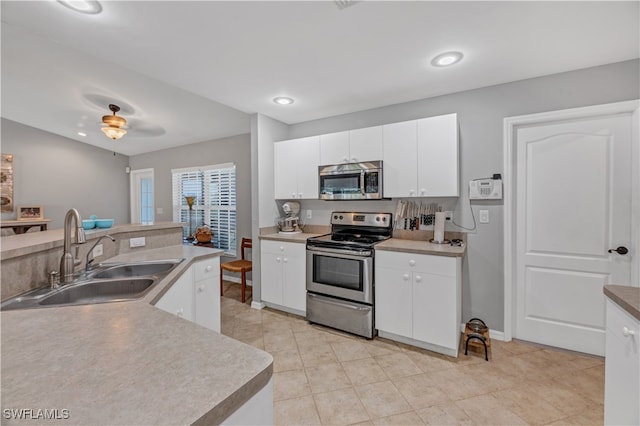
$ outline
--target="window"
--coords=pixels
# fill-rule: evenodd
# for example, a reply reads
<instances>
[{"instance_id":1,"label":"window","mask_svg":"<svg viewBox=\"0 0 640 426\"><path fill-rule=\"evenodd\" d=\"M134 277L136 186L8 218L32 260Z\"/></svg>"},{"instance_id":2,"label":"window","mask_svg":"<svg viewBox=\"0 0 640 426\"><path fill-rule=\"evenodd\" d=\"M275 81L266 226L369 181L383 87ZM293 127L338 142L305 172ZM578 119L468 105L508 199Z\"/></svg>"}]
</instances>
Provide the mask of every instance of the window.
<instances>
[{"instance_id":1,"label":"window","mask_svg":"<svg viewBox=\"0 0 640 426\"><path fill-rule=\"evenodd\" d=\"M192 224L184 228L183 235L186 237L194 233L198 226L206 225L210 227L213 235L212 241L216 248L224 249L225 255L236 256L236 178L235 165L231 163L225 164L172 170L173 196L173 220ZM186 200L186 196L194 196L194 201L191 213L191 223L189 219L189 207Z\"/></svg>"}]
</instances>

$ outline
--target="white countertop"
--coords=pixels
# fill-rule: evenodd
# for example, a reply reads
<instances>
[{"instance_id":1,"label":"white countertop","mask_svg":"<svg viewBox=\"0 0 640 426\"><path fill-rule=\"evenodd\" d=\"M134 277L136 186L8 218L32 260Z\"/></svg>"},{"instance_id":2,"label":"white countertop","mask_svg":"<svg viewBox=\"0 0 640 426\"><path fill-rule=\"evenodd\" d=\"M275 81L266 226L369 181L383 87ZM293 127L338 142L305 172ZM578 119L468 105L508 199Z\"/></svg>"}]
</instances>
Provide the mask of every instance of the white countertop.
<instances>
[{"instance_id":1,"label":"white countertop","mask_svg":"<svg viewBox=\"0 0 640 426\"><path fill-rule=\"evenodd\" d=\"M222 251L190 246L174 246L117 256L108 261L133 260L154 260L183 257L187 258L141 300L78 306L8 311L2 312L2 409L68 409L69 420L46 420L18 421L3 419L3 424L125 424L189 424L199 421L206 424L218 424L245 402L268 382L272 374L272 357L267 353L155 308L152 304L194 261L219 256Z\"/></svg>"}]
</instances>

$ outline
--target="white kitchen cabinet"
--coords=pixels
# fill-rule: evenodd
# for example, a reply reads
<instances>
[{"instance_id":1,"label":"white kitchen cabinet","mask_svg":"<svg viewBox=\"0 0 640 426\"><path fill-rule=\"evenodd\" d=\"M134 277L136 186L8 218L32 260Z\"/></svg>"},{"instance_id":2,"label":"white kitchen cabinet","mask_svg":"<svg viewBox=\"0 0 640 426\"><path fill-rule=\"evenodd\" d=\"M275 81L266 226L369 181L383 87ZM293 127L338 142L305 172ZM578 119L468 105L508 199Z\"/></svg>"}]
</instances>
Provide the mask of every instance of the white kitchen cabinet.
<instances>
[{"instance_id":1,"label":"white kitchen cabinet","mask_svg":"<svg viewBox=\"0 0 640 426\"><path fill-rule=\"evenodd\" d=\"M457 357L460 334L461 312L461 258L396 252L376 251L376 316L375 323L380 336L421 347L448 355Z\"/></svg>"},{"instance_id":2,"label":"white kitchen cabinet","mask_svg":"<svg viewBox=\"0 0 640 426\"><path fill-rule=\"evenodd\" d=\"M417 196L417 162L416 158L417 148L417 121L413 120L404 122L383 125L383 193L385 197L412 197Z\"/></svg>"},{"instance_id":3,"label":"white kitchen cabinet","mask_svg":"<svg viewBox=\"0 0 640 426\"><path fill-rule=\"evenodd\" d=\"M165 311L187 320L194 321L194 306L193 279L190 270L187 270L168 290L156 304L155 306Z\"/></svg>"},{"instance_id":4,"label":"white kitchen cabinet","mask_svg":"<svg viewBox=\"0 0 640 426\"><path fill-rule=\"evenodd\" d=\"M640 424L640 322L607 297L606 302L606 345L605 368L605 412L604 419L606 425L636 425Z\"/></svg>"},{"instance_id":5,"label":"white kitchen cabinet","mask_svg":"<svg viewBox=\"0 0 640 426\"><path fill-rule=\"evenodd\" d=\"M321 135L320 138L320 165L326 165L372 161L377 161L382 160L382 126L376 126L372 127Z\"/></svg>"},{"instance_id":6,"label":"white kitchen cabinet","mask_svg":"<svg viewBox=\"0 0 640 426\"><path fill-rule=\"evenodd\" d=\"M215 331L220 332L220 320L219 257L193 263L178 279L154 306L179 317L191 321Z\"/></svg>"},{"instance_id":7,"label":"white kitchen cabinet","mask_svg":"<svg viewBox=\"0 0 640 426\"><path fill-rule=\"evenodd\" d=\"M290 140L274 143L274 183L276 199L318 199L318 193L319 140L318 136Z\"/></svg>"},{"instance_id":8,"label":"white kitchen cabinet","mask_svg":"<svg viewBox=\"0 0 640 426\"><path fill-rule=\"evenodd\" d=\"M263 240L261 244L261 299L271 307L300 315L306 315L306 244Z\"/></svg>"},{"instance_id":9,"label":"white kitchen cabinet","mask_svg":"<svg viewBox=\"0 0 640 426\"><path fill-rule=\"evenodd\" d=\"M459 196L458 136L457 113L391 124L383 126L384 195L386 197L416 197Z\"/></svg>"},{"instance_id":10,"label":"white kitchen cabinet","mask_svg":"<svg viewBox=\"0 0 640 426\"><path fill-rule=\"evenodd\" d=\"M418 196L428 196L432 197L447 196L459 196L459 172L458 131L457 114L450 114L440 116L425 118L417 121L417 142L418 151L417 158Z\"/></svg>"}]
</instances>

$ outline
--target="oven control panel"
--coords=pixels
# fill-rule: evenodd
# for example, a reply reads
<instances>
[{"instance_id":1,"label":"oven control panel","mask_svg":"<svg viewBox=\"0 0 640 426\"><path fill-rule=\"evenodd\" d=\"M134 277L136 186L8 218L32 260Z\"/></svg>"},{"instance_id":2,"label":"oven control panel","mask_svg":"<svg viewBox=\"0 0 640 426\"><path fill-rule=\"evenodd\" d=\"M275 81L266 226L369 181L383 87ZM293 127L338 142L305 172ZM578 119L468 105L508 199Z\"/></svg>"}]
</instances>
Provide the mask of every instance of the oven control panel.
<instances>
[{"instance_id":1,"label":"oven control panel","mask_svg":"<svg viewBox=\"0 0 640 426\"><path fill-rule=\"evenodd\" d=\"M349 212L333 212L331 215L331 225L356 225L367 226L386 227L390 227L392 223L392 213L371 213Z\"/></svg>"}]
</instances>

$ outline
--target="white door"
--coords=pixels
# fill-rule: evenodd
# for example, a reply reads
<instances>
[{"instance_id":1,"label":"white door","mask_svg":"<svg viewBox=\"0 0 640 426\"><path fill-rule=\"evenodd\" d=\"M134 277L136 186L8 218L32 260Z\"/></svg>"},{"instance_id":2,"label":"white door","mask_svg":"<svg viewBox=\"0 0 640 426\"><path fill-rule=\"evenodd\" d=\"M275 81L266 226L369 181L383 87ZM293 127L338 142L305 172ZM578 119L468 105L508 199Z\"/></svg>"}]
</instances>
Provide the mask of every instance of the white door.
<instances>
[{"instance_id":1,"label":"white door","mask_svg":"<svg viewBox=\"0 0 640 426\"><path fill-rule=\"evenodd\" d=\"M635 251L631 244L631 114L620 114L608 116L541 122L517 128L515 135L517 166L515 188L516 213L515 262L516 272L515 301L516 305L514 337L521 339L593 354L604 355L605 343L605 299L602 291L605 284L630 284L631 256ZM628 254L608 253L609 249L621 246L630 250Z\"/></svg>"},{"instance_id":2,"label":"white door","mask_svg":"<svg viewBox=\"0 0 640 426\"><path fill-rule=\"evenodd\" d=\"M154 169L131 170L130 177L131 215L131 223L151 224L154 220L154 196L153 192L154 182Z\"/></svg>"}]
</instances>

